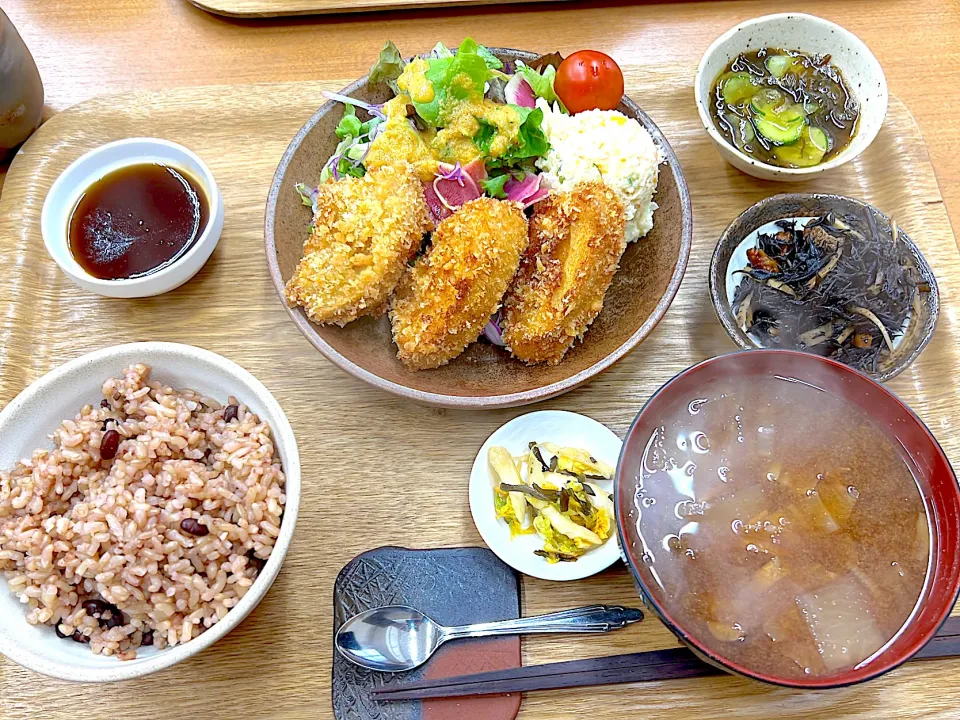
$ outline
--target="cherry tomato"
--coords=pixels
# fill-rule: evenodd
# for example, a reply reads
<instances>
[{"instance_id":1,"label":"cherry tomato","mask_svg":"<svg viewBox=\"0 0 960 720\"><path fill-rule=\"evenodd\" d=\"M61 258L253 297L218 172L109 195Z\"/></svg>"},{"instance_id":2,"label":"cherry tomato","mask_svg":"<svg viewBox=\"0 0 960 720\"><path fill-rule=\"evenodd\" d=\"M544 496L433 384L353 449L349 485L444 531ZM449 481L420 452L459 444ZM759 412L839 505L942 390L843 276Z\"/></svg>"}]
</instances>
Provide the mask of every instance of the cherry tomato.
<instances>
[{"instance_id":1,"label":"cherry tomato","mask_svg":"<svg viewBox=\"0 0 960 720\"><path fill-rule=\"evenodd\" d=\"M554 83L556 93L571 113L576 113L591 109L612 110L618 106L624 91L624 80L621 70L615 61L604 53L590 50L581 50L567 57L559 66Z\"/></svg>"}]
</instances>

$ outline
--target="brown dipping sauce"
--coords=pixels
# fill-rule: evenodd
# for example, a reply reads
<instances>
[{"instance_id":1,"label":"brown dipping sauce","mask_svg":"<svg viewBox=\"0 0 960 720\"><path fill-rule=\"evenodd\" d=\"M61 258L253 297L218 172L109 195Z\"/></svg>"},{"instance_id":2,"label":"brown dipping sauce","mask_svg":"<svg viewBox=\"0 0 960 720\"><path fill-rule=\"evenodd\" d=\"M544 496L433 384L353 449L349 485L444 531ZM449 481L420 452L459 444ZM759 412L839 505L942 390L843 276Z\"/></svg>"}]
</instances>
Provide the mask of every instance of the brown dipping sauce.
<instances>
[{"instance_id":1,"label":"brown dipping sauce","mask_svg":"<svg viewBox=\"0 0 960 720\"><path fill-rule=\"evenodd\" d=\"M88 188L77 203L69 223L69 244L72 255L85 271L94 277L102 279L121 279L136 278L155 272L183 255L203 232L209 216L209 203L199 184L183 172L161 164L145 163L124 167L107 174Z\"/></svg>"}]
</instances>

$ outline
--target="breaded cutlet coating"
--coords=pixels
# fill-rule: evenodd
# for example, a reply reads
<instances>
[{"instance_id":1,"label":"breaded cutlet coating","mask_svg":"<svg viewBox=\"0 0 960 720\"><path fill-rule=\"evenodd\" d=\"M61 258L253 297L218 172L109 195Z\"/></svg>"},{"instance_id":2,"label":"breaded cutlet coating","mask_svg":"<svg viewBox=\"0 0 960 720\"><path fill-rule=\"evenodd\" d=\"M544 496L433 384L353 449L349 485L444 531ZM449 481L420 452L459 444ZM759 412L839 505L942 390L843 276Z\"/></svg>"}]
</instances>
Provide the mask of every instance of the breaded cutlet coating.
<instances>
[{"instance_id":1,"label":"breaded cutlet coating","mask_svg":"<svg viewBox=\"0 0 960 720\"><path fill-rule=\"evenodd\" d=\"M310 319L319 324L334 324L342 326L364 315L379 315L386 309L388 298L403 274L409 261L419 249L430 222L422 186L409 165L392 165L369 172L362 178L349 177L320 186L313 230L304 245L304 256L286 286L286 297L289 304L302 306Z\"/></svg>"},{"instance_id":2,"label":"breaded cutlet coating","mask_svg":"<svg viewBox=\"0 0 960 720\"><path fill-rule=\"evenodd\" d=\"M399 358L409 369L428 369L442 366L462 353L468 345L476 340L493 313L499 308L502 297L515 273L528 241L527 222L521 206L516 203L482 197L465 204L439 224L433 235L431 247L404 276L391 299L391 321Z\"/></svg>"},{"instance_id":3,"label":"breaded cutlet coating","mask_svg":"<svg viewBox=\"0 0 960 720\"><path fill-rule=\"evenodd\" d=\"M615 191L600 181L580 183L569 192L558 193L537 204L530 225L530 241L519 270L504 300L503 318L503 340L516 358L528 363L558 364L577 338L581 338L602 308L604 298L626 246L625 231L626 216L623 202Z\"/></svg>"}]
</instances>

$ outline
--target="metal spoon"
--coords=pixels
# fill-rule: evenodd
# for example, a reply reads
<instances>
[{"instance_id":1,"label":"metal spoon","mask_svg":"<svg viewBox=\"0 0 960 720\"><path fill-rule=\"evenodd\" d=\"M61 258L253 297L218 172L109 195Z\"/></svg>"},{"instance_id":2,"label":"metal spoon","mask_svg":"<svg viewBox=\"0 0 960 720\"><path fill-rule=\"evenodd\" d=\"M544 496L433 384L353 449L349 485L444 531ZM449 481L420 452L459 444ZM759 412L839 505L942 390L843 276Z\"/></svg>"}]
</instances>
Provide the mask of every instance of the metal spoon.
<instances>
[{"instance_id":1,"label":"metal spoon","mask_svg":"<svg viewBox=\"0 0 960 720\"><path fill-rule=\"evenodd\" d=\"M453 639L534 633L603 633L643 619L641 610L616 606L595 605L543 615L496 622L444 628L416 609L405 606L389 606L370 609L347 620L337 632L335 646L346 660L368 669L385 672L399 672L411 670L425 663L442 644Z\"/></svg>"}]
</instances>

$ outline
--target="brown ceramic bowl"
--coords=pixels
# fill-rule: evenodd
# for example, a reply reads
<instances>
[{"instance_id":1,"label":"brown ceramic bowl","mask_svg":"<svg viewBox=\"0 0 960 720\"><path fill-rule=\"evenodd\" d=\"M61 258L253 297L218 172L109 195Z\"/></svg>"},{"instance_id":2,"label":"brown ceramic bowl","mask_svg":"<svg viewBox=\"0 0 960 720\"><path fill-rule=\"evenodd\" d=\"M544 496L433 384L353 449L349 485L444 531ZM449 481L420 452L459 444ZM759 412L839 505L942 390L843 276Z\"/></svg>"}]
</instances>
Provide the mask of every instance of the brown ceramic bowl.
<instances>
[{"instance_id":1,"label":"brown ceramic bowl","mask_svg":"<svg viewBox=\"0 0 960 720\"><path fill-rule=\"evenodd\" d=\"M44 92L39 72L32 56L16 29L4 12L0 8L0 161L4 160L23 142L31 135L41 122L44 106Z\"/></svg>"},{"instance_id":2,"label":"brown ceramic bowl","mask_svg":"<svg viewBox=\"0 0 960 720\"><path fill-rule=\"evenodd\" d=\"M727 333L740 348L749 349L760 347L754 337L743 332L735 317L728 294L728 281L732 273L743 267L732 267L731 259L739 246L754 231L773 221L798 217L818 217L830 211L853 220L854 228L864 233L868 231L868 215L872 217L878 231L892 240L890 218L875 207L856 199L838 195L797 193L771 196L751 206L732 222L721 236L712 258L709 276L711 298L719 319ZM932 338L939 313L939 294L936 280L929 265L912 239L899 228L898 241L906 247L915 264L920 280L929 284L930 292L921 294L921 313L911 319L901 340L894 347L894 352L878 367L877 372L865 373L878 382L888 381L900 373L916 359Z\"/></svg>"},{"instance_id":3,"label":"brown ceramic bowl","mask_svg":"<svg viewBox=\"0 0 960 720\"><path fill-rule=\"evenodd\" d=\"M648 236L628 248L606 297L603 310L580 343L576 344L558 366L528 366L511 358L508 353L481 340L471 345L463 355L440 369L414 372L406 369L397 358L388 317L359 319L343 328L312 324L300 308L288 308L289 314L305 337L326 357L348 373L390 392L429 404L452 407L509 407L531 403L568 392L614 364L648 336L673 301L685 270L692 240L692 213L686 184L677 158L659 128L625 95L618 109L643 124L666 156L655 198L660 207L654 215L655 226ZM265 220L266 255L273 283L285 305L283 287L299 261L311 216L295 191L295 183L314 184L337 142L334 131L343 111L338 103L328 102L308 121L292 141L280 162L268 197ZM366 76L345 89L342 93L376 104L390 98L386 88L368 89ZM533 60L536 54L494 47L493 52L504 61Z\"/></svg>"}]
</instances>

